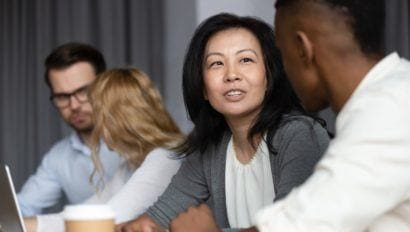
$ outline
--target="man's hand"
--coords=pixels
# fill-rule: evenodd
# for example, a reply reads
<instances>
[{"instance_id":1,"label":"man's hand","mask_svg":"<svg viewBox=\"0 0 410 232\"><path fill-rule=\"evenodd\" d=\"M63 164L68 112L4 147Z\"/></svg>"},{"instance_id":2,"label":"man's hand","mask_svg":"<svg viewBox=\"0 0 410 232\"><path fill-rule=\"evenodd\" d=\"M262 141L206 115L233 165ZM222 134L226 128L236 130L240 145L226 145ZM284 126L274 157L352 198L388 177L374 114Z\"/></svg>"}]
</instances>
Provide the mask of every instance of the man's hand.
<instances>
[{"instance_id":1,"label":"man's hand","mask_svg":"<svg viewBox=\"0 0 410 232\"><path fill-rule=\"evenodd\" d=\"M258 229L255 227L249 227L251 228L243 229L242 228L241 232L258 232Z\"/></svg>"},{"instance_id":2,"label":"man's hand","mask_svg":"<svg viewBox=\"0 0 410 232\"><path fill-rule=\"evenodd\" d=\"M179 215L171 222L170 226L170 230L173 232L187 231L204 232L220 232L221 230L217 225L214 219L212 212L206 204L202 204L197 207L191 207L185 212Z\"/></svg>"},{"instance_id":3,"label":"man's hand","mask_svg":"<svg viewBox=\"0 0 410 232\"><path fill-rule=\"evenodd\" d=\"M24 217L24 221L25 227L27 232L36 232L37 230L37 221L36 217L26 217L25 219Z\"/></svg>"},{"instance_id":4,"label":"man's hand","mask_svg":"<svg viewBox=\"0 0 410 232\"><path fill-rule=\"evenodd\" d=\"M115 232L165 232L165 230L160 226L153 221L150 217L145 214L142 215L136 219L125 223L120 224L115 227Z\"/></svg>"}]
</instances>

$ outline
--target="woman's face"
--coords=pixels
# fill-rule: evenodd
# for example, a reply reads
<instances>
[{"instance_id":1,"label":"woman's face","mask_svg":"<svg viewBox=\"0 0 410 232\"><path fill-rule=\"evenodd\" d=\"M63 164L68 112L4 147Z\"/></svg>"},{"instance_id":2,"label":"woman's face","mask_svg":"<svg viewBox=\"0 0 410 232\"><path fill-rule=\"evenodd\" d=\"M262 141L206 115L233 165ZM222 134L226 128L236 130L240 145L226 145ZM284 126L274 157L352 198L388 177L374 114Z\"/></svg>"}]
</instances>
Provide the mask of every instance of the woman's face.
<instances>
[{"instance_id":1,"label":"woman's face","mask_svg":"<svg viewBox=\"0 0 410 232\"><path fill-rule=\"evenodd\" d=\"M241 28L233 28L218 32L210 38L205 48L203 69L204 91L204 96L210 103L213 108L224 116L228 120L242 118L248 118L252 120L260 112L267 85L266 75L262 50L257 38L248 30Z\"/></svg>"}]
</instances>

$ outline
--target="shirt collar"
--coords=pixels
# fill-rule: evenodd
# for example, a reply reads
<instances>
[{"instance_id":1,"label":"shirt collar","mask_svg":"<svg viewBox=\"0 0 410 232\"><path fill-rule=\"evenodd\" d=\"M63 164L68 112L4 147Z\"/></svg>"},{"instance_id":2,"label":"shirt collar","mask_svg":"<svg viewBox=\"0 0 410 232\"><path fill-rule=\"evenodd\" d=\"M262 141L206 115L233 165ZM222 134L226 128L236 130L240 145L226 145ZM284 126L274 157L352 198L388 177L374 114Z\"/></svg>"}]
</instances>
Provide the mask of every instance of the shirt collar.
<instances>
[{"instance_id":1,"label":"shirt collar","mask_svg":"<svg viewBox=\"0 0 410 232\"><path fill-rule=\"evenodd\" d=\"M77 132L72 132L72 133L70 136L70 144L73 148L74 149L80 152L85 155L89 156L91 155L91 151L89 147L85 144L82 141L79 136Z\"/></svg>"}]
</instances>

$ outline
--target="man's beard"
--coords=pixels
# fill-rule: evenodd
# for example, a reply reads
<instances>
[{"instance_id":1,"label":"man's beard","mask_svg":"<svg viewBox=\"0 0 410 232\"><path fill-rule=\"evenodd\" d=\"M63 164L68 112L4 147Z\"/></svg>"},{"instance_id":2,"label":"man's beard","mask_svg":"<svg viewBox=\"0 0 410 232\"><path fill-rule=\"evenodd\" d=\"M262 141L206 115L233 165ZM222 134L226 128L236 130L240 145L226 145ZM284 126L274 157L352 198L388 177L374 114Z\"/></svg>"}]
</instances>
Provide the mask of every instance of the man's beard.
<instances>
[{"instance_id":1,"label":"man's beard","mask_svg":"<svg viewBox=\"0 0 410 232\"><path fill-rule=\"evenodd\" d=\"M77 133L82 134L91 134L93 130L94 126L92 124L85 127L80 128L76 127L75 126L70 124L70 125Z\"/></svg>"},{"instance_id":2,"label":"man's beard","mask_svg":"<svg viewBox=\"0 0 410 232\"><path fill-rule=\"evenodd\" d=\"M86 113L82 112L75 112L77 113L73 113L68 121L67 121L71 128L72 127L77 133L84 134L90 134L92 131L94 127L93 123L91 119L91 114ZM73 120L71 117L74 117L78 116L80 115L85 118L85 122L81 123L70 122Z\"/></svg>"},{"instance_id":3,"label":"man's beard","mask_svg":"<svg viewBox=\"0 0 410 232\"><path fill-rule=\"evenodd\" d=\"M77 133L82 134L87 134L87 135L91 134L94 128L93 122L91 120L90 123L86 124L87 125L78 126L73 123L69 123L69 126L77 132Z\"/></svg>"}]
</instances>

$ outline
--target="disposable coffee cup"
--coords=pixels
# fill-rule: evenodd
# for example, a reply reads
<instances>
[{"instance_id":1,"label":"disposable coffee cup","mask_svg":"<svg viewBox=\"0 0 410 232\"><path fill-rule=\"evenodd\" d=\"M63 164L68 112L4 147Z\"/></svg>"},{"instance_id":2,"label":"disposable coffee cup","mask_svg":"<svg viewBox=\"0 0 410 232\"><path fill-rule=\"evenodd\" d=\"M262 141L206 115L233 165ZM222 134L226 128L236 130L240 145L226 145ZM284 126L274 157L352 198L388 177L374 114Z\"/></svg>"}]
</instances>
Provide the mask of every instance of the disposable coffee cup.
<instances>
[{"instance_id":1,"label":"disposable coffee cup","mask_svg":"<svg viewBox=\"0 0 410 232\"><path fill-rule=\"evenodd\" d=\"M114 213L112 209L107 205L79 204L81 205L69 205L64 208L63 215L65 223L65 231L68 232L113 232L115 224L114 223Z\"/></svg>"}]
</instances>

